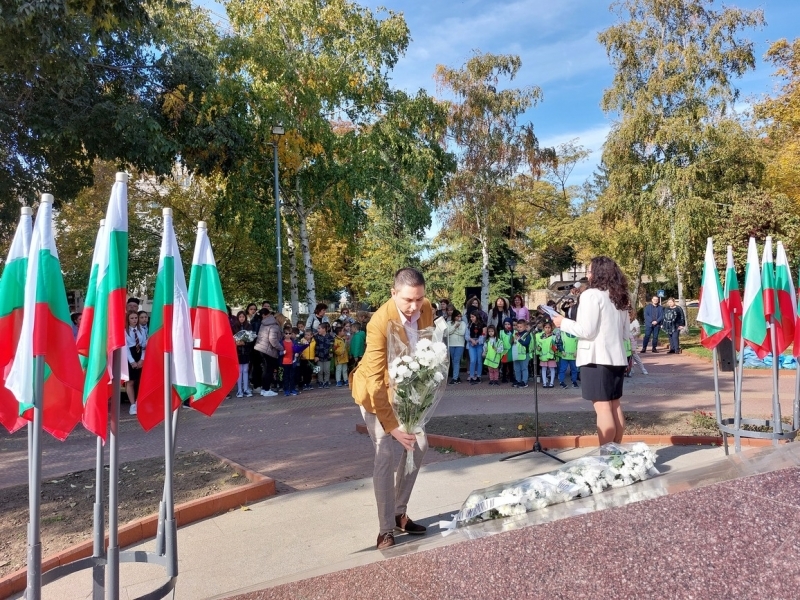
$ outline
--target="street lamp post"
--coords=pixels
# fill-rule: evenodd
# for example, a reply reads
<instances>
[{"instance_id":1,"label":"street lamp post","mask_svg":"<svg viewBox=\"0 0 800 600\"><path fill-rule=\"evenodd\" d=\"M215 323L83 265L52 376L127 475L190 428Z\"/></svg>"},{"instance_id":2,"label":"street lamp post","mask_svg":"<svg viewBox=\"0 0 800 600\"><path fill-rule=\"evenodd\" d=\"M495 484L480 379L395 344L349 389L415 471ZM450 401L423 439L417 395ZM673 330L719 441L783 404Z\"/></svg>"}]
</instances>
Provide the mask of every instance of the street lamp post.
<instances>
[{"instance_id":1,"label":"street lamp post","mask_svg":"<svg viewBox=\"0 0 800 600\"><path fill-rule=\"evenodd\" d=\"M507 261L507 265L509 269L511 276L511 292L512 298L514 295L514 271L517 265L516 260L510 257Z\"/></svg>"},{"instance_id":2,"label":"street lamp post","mask_svg":"<svg viewBox=\"0 0 800 600\"><path fill-rule=\"evenodd\" d=\"M281 231L280 200L278 160L278 144L280 136L284 135L286 129L281 125L274 125L271 130L273 137L274 171L274 195L276 219L276 239L277 261L276 265L277 273L277 311L282 313L283 309L282 270Z\"/></svg>"}]
</instances>

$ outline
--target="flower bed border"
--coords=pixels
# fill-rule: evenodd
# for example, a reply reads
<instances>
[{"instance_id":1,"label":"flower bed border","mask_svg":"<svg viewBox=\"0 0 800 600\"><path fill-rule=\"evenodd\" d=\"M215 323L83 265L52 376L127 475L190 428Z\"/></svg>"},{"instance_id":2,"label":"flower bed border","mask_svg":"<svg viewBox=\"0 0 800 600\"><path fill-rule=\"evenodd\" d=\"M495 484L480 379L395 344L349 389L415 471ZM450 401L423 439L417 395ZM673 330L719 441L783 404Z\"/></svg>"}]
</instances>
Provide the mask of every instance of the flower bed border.
<instances>
[{"instance_id":1,"label":"flower bed border","mask_svg":"<svg viewBox=\"0 0 800 600\"><path fill-rule=\"evenodd\" d=\"M436 448L449 448L458 453L470 456L519 452L531 449L535 441L534 437L504 438L489 440L474 440L428 433L427 437L429 446ZM650 435L624 435L621 443L644 442L651 446L660 445L709 445L722 446L722 436ZM544 449L568 449L600 446L596 435L590 436L547 436L538 438ZM773 444L771 439L761 439L741 438L742 447L763 447ZM358 433L367 434L366 426L359 423L355 427Z\"/></svg>"},{"instance_id":2,"label":"flower bed border","mask_svg":"<svg viewBox=\"0 0 800 600\"><path fill-rule=\"evenodd\" d=\"M205 497L183 503L175 506L175 519L179 527L225 512L233 508L266 498L276 494L276 484L274 479L249 469L210 450L203 451L225 463L237 473L247 479L251 483ZM124 548L156 536L158 520L158 513L138 519L119 528L118 535L119 547ZM90 539L70 547L47 557L42 559L42 572L91 556L94 542ZM26 589L27 581L27 568L23 568L0 579L0 598L5 598ZM108 534L106 533L106 546L108 542Z\"/></svg>"}]
</instances>

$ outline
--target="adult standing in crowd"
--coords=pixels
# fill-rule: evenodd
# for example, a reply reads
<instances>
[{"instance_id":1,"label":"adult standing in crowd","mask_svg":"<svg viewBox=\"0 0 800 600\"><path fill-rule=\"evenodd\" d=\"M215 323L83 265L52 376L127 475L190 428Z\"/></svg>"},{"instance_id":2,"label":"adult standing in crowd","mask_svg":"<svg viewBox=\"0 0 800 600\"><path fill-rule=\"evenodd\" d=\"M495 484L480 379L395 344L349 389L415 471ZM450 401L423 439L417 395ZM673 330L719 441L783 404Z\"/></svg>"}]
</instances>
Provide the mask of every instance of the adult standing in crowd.
<instances>
[{"instance_id":1,"label":"adult standing in crowd","mask_svg":"<svg viewBox=\"0 0 800 600\"><path fill-rule=\"evenodd\" d=\"M407 505L427 447L421 449L416 436L402 431L392 409L390 400L387 349L389 322L393 321L402 324L401 332L412 351L416 345L419 330L432 326L434 317L430 302L425 297L425 280L420 272L412 268L403 268L396 272L390 298L375 312L367 327L367 343L364 357L354 372L351 385L353 398L359 406L375 451L373 482L378 511L379 531L376 549L387 549L395 544L394 531L417 535L425 534L427 528L413 522L407 515ZM406 457L409 452L413 453L415 468L411 473L406 473ZM393 437L404 447L398 464L395 458Z\"/></svg>"},{"instance_id":2,"label":"adult standing in crowd","mask_svg":"<svg viewBox=\"0 0 800 600\"><path fill-rule=\"evenodd\" d=\"M278 366L278 358L283 348L281 327L275 317L265 308L261 308L261 323L255 345L255 350L260 353L262 370L261 387L261 395L268 397L275 396L278 394L271 390L274 372Z\"/></svg>"},{"instance_id":3,"label":"adult standing in crowd","mask_svg":"<svg viewBox=\"0 0 800 600\"><path fill-rule=\"evenodd\" d=\"M448 342L452 375L450 384L460 384L460 366L465 346L466 324L462 321L461 314L458 310L453 310L452 315L452 321L448 323Z\"/></svg>"},{"instance_id":4,"label":"adult standing in crowd","mask_svg":"<svg viewBox=\"0 0 800 600\"><path fill-rule=\"evenodd\" d=\"M340 311L340 315L336 320L343 325L347 324L351 324L355 323L355 319L350 315L350 309L347 307L342 307Z\"/></svg>"},{"instance_id":5,"label":"adult standing in crowd","mask_svg":"<svg viewBox=\"0 0 800 600\"><path fill-rule=\"evenodd\" d=\"M566 317L572 320L576 320L580 296L583 286L580 282L575 282L572 287L571 287L567 296L561 303L561 310Z\"/></svg>"},{"instance_id":6,"label":"adult standing in crowd","mask_svg":"<svg viewBox=\"0 0 800 600\"><path fill-rule=\"evenodd\" d=\"M324 303L318 303L315 308L312 314L309 315L306 322L306 328L311 330L316 334L319 328L322 323L329 323L329 319L326 315L328 305Z\"/></svg>"},{"instance_id":7,"label":"adult standing in crowd","mask_svg":"<svg viewBox=\"0 0 800 600\"><path fill-rule=\"evenodd\" d=\"M657 347L658 339L664 316L664 312L658 296L652 296L651 303L647 305L644 310L644 315L645 333L642 345L642 353L646 353L648 344L652 335L652 350L654 353L658 352Z\"/></svg>"},{"instance_id":8,"label":"adult standing in crowd","mask_svg":"<svg viewBox=\"0 0 800 600\"><path fill-rule=\"evenodd\" d=\"M525 305L523 297L519 294L515 294L512 301L513 303L512 310L514 319L517 320L529 321L530 317L529 309Z\"/></svg>"},{"instance_id":9,"label":"adult standing in crowd","mask_svg":"<svg viewBox=\"0 0 800 600\"><path fill-rule=\"evenodd\" d=\"M663 321L662 326L669 339L670 348L668 354L680 353L680 343L679 338L681 331L685 328L686 324L685 316L681 307L676 304L674 298L668 298L667 305L663 312Z\"/></svg>"},{"instance_id":10,"label":"adult standing in crowd","mask_svg":"<svg viewBox=\"0 0 800 600\"><path fill-rule=\"evenodd\" d=\"M624 377L627 366L625 343L630 338L628 310L630 305L627 279L615 262L607 257L602 256L593 258L588 269L589 288L581 293L581 302L576 321L557 315L552 317L553 323L562 330L579 338L576 363L581 370L581 389L583 398L592 401L596 414L599 443L621 442L625 425L624 415L620 402L623 392Z\"/></svg>"},{"instance_id":11,"label":"adult standing in crowd","mask_svg":"<svg viewBox=\"0 0 800 600\"><path fill-rule=\"evenodd\" d=\"M436 317L443 317L447 321L451 321L451 314L452 310L449 298L444 298L439 301L438 311L437 309L435 313Z\"/></svg>"},{"instance_id":12,"label":"adult standing in crowd","mask_svg":"<svg viewBox=\"0 0 800 600\"><path fill-rule=\"evenodd\" d=\"M138 313L139 309L140 302L139 298L134 297L130 297L127 301L126 306L126 313L133 312Z\"/></svg>"},{"instance_id":13,"label":"adult standing in crowd","mask_svg":"<svg viewBox=\"0 0 800 600\"><path fill-rule=\"evenodd\" d=\"M629 324L631 343L631 352L630 363L627 375L630 377L632 376L632 368L634 364L638 365L642 374L647 375L648 373L638 352L638 340L640 333L640 325L635 310L632 306L629 310L629 314L630 324Z\"/></svg>"},{"instance_id":14,"label":"adult standing in crowd","mask_svg":"<svg viewBox=\"0 0 800 600\"><path fill-rule=\"evenodd\" d=\"M259 351L251 352L250 353L249 378L249 389L260 389L261 385L262 377L261 357ZM258 335L262 318L260 312L255 303L249 303L246 309L246 314L250 329L254 334Z\"/></svg>"},{"instance_id":15,"label":"adult standing in crowd","mask_svg":"<svg viewBox=\"0 0 800 600\"><path fill-rule=\"evenodd\" d=\"M241 398L245 396L252 397L252 390L249 377L249 368L254 342L247 342L240 340L235 342L237 349L237 354L239 366L239 376L237 382L237 398ZM247 314L243 311L238 311L236 318L236 323L233 328L233 333L235 334L241 331L252 331L251 325L247 320Z\"/></svg>"},{"instance_id":16,"label":"adult standing in crowd","mask_svg":"<svg viewBox=\"0 0 800 600\"><path fill-rule=\"evenodd\" d=\"M125 328L127 352L127 357L129 365L129 380L125 385L125 390L130 403L129 414L133 415L137 415L137 400L147 340L146 335L143 330L140 329L138 321L138 313L133 311L126 314L126 324Z\"/></svg>"},{"instance_id":17,"label":"adult standing in crowd","mask_svg":"<svg viewBox=\"0 0 800 600\"><path fill-rule=\"evenodd\" d=\"M507 301L504 297L498 297L488 316L487 327L490 326L494 327L496 332L502 331L505 319L514 317L514 313L512 313Z\"/></svg>"},{"instance_id":18,"label":"adult standing in crowd","mask_svg":"<svg viewBox=\"0 0 800 600\"><path fill-rule=\"evenodd\" d=\"M468 335L466 344L469 357L469 368L468 377L469 383L473 385L480 383L481 379L483 358L482 357L485 335L485 325L479 315L479 311L470 312L469 322L467 326L467 331Z\"/></svg>"},{"instance_id":19,"label":"adult standing in crowd","mask_svg":"<svg viewBox=\"0 0 800 600\"><path fill-rule=\"evenodd\" d=\"M485 325L488 319L488 316L486 312L482 310L480 302L477 296L472 296L466 303L464 312L465 316L465 320L468 324L470 322L470 318L473 312L477 312L480 321Z\"/></svg>"}]
</instances>

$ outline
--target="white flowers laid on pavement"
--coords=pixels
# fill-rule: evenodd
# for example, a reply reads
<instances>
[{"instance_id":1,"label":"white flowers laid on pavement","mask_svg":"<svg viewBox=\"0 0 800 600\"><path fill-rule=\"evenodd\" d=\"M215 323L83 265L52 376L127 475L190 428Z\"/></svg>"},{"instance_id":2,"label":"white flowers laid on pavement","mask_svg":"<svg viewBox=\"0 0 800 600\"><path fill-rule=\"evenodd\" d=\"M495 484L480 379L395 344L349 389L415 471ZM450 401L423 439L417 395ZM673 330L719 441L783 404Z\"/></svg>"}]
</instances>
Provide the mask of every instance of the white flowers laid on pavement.
<instances>
[{"instance_id":1,"label":"white flowers laid on pavement","mask_svg":"<svg viewBox=\"0 0 800 600\"><path fill-rule=\"evenodd\" d=\"M451 521L442 521L439 525L444 529L451 529L487 520L519 515L555 504L599 493L611 488L622 487L660 474L655 467L655 455L646 444L639 442L628 445L611 443L601 446L597 456L587 456L566 463L559 469L542 475L538 475L473 491Z\"/></svg>"}]
</instances>

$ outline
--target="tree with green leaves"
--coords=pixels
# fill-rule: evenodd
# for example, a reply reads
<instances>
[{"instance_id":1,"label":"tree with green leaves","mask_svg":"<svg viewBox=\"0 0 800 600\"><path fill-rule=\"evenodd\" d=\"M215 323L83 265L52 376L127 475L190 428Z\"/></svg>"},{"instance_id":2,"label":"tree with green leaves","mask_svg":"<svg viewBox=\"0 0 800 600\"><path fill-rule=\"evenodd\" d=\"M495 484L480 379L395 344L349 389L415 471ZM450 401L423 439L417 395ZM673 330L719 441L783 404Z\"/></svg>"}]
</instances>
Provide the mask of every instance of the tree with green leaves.
<instances>
[{"instance_id":1,"label":"tree with green leaves","mask_svg":"<svg viewBox=\"0 0 800 600\"><path fill-rule=\"evenodd\" d=\"M40 192L53 192L57 202L73 199L81 188L91 185L93 161L98 158L161 174L169 174L178 155L193 168L202 153L207 164L219 138L237 137L218 114L204 113L205 91L217 83L216 32L201 10L194 9L188 1L98 0L90 3L67 0L36 2L1 0L0 5L0 193L0 222L15 220L20 202L33 203Z\"/></svg>"},{"instance_id":2,"label":"tree with green leaves","mask_svg":"<svg viewBox=\"0 0 800 600\"><path fill-rule=\"evenodd\" d=\"M768 51L766 57L776 68L774 76L782 82L782 87L774 97L766 97L755 106L755 116L762 121L766 140L765 147L769 156L768 167L768 182L774 189L792 198L796 204L800 207L800 37L791 42L784 39L775 42Z\"/></svg>"},{"instance_id":3,"label":"tree with green leaves","mask_svg":"<svg viewBox=\"0 0 800 600\"><path fill-rule=\"evenodd\" d=\"M280 142L280 177L284 210L291 219L293 248L301 255L308 304L316 304L318 271L314 268L312 224L333 228L342 237L352 238L364 227L366 207L373 203L380 208L401 205L412 229L424 228L430 221L430 212L452 162L439 143L446 121L444 108L422 92L414 96L390 90L387 76L409 44L409 33L402 15L388 11L382 18L348 0L241 0L225 4L236 35L224 41L226 71L239 74L228 92L245 98L251 120L250 153L241 160L228 190L229 215L246 207L265 206L271 202L271 127L280 122L287 132Z\"/></svg>"},{"instance_id":4,"label":"tree with green leaves","mask_svg":"<svg viewBox=\"0 0 800 600\"><path fill-rule=\"evenodd\" d=\"M538 87L498 89L502 79L514 80L521 67L520 57L511 55L476 54L459 69L438 65L435 76L438 87L456 98L451 102L448 132L456 150L458 169L447 185L447 203L444 213L445 225L473 238L479 243L481 254L481 304L488 307L490 279L490 250L493 238L508 224L509 214L502 209L510 200L510 185L518 170L538 150L538 143L531 124L520 125L517 120L542 97Z\"/></svg>"},{"instance_id":5,"label":"tree with green leaves","mask_svg":"<svg viewBox=\"0 0 800 600\"><path fill-rule=\"evenodd\" d=\"M738 96L733 80L754 67L753 42L741 37L741 30L763 25L762 11L748 11L730 7L714 10L712 0L619 0L612 5L619 21L598 35L616 71L612 84L605 92L602 103L603 109L618 116L604 147L603 161L607 169L608 187L601 199L602 209L609 220L630 220L636 227L641 255L668 256L675 271L680 298L683 294L684 268L695 262L704 245L693 243L711 233L718 214L711 195L724 187L724 182L706 180L705 174L716 169L724 171L728 165L719 165L721 141L717 139L717 131Z\"/></svg>"}]
</instances>

